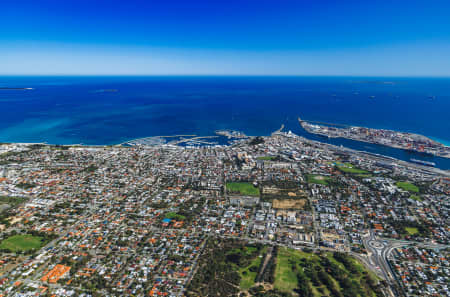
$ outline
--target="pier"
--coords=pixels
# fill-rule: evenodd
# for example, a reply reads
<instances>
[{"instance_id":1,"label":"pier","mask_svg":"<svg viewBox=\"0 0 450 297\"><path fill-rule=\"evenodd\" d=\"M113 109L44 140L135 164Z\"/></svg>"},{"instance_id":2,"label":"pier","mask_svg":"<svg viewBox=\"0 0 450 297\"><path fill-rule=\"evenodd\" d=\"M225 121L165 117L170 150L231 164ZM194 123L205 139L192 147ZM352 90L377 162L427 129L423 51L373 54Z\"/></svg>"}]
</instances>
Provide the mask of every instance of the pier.
<instances>
[{"instance_id":1,"label":"pier","mask_svg":"<svg viewBox=\"0 0 450 297\"><path fill-rule=\"evenodd\" d=\"M315 121L303 120L299 117L298 116L298 120L300 124L303 122L317 124L321 125L334 126L342 127L346 128L350 128L351 126L343 124L330 123L318 121Z\"/></svg>"},{"instance_id":2,"label":"pier","mask_svg":"<svg viewBox=\"0 0 450 297\"><path fill-rule=\"evenodd\" d=\"M281 133L285 126L283 123L280 128L272 133L272 135L274 135L280 133Z\"/></svg>"}]
</instances>

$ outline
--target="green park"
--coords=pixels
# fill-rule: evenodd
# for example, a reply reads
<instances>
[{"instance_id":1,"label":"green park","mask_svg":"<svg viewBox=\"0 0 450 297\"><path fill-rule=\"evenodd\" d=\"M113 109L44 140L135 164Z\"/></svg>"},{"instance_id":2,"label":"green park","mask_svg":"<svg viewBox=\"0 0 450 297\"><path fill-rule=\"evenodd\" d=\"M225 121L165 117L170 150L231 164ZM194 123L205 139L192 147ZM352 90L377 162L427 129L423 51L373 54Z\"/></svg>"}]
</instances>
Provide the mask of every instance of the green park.
<instances>
[{"instance_id":1,"label":"green park","mask_svg":"<svg viewBox=\"0 0 450 297\"><path fill-rule=\"evenodd\" d=\"M250 183L246 182L229 182L226 184L226 188L229 194L238 194L248 196L259 196L260 194L258 187L256 187Z\"/></svg>"},{"instance_id":2,"label":"green park","mask_svg":"<svg viewBox=\"0 0 450 297\"><path fill-rule=\"evenodd\" d=\"M8 250L12 252L28 251L35 249L35 250L39 249L46 243L43 237L38 236L34 236L30 234L21 234L17 235L13 235L3 240L0 244L0 249L4 250Z\"/></svg>"}]
</instances>

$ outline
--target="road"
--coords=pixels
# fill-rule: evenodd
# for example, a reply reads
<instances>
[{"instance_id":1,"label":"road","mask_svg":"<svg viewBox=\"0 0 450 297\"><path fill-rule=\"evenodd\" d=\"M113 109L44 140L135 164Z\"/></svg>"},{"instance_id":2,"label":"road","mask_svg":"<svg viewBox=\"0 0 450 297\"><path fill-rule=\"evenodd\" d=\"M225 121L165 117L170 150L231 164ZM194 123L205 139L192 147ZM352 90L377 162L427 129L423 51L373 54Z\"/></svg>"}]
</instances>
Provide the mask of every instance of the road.
<instances>
[{"instance_id":1,"label":"road","mask_svg":"<svg viewBox=\"0 0 450 297\"><path fill-rule=\"evenodd\" d=\"M401 288L403 287L398 282L394 272L392 270L388 259L393 250L403 246L412 245L429 248L439 248L439 249L448 247L448 246L430 243L425 243L421 242L400 240L388 239L383 239L377 238L373 230L370 230L369 234L363 238L363 243L366 248L368 252L369 259L369 263L372 267L373 271L377 272L378 275L383 277L391 286L391 288L395 288L394 284L396 284ZM395 295L400 295L397 291Z\"/></svg>"}]
</instances>

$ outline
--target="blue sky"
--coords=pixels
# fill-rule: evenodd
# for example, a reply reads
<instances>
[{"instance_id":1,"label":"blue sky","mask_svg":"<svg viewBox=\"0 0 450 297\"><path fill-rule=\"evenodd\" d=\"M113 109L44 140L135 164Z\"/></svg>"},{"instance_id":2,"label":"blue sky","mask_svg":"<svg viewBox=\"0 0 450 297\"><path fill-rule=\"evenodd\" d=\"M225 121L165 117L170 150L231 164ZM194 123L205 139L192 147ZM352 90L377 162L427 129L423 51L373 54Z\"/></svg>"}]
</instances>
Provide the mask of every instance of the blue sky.
<instances>
[{"instance_id":1,"label":"blue sky","mask_svg":"<svg viewBox=\"0 0 450 297\"><path fill-rule=\"evenodd\" d=\"M353 75L376 76L450 76L450 0L415 1L393 0L378 1L274 0L190 0L128 1L102 0L27 0L2 0L0 12L0 75L21 74L130 75L209 75Z\"/></svg>"}]
</instances>

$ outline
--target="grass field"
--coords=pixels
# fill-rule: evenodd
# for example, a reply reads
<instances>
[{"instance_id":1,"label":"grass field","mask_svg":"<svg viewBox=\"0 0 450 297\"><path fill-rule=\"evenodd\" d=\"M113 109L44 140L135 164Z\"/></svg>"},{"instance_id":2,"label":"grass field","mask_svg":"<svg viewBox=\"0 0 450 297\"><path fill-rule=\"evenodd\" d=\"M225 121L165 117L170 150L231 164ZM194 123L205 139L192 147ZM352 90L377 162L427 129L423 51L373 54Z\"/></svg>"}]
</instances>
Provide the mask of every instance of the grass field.
<instances>
[{"instance_id":1,"label":"grass field","mask_svg":"<svg viewBox=\"0 0 450 297\"><path fill-rule=\"evenodd\" d=\"M268 251L268 247L260 244L249 244L248 242L228 239L209 239L206 244L204 253L200 258L198 264L199 269L194 276L187 290L194 293L185 296L238 296L239 291L246 291L255 286L255 281L258 275L261 264Z\"/></svg>"},{"instance_id":2,"label":"grass field","mask_svg":"<svg viewBox=\"0 0 450 297\"><path fill-rule=\"evenodd\" d=\"M275 278L274 287L282 291L286 292L290 292L297 287L297 277L295 272L291 268L290 259L295 259L296 261L299 257L299 254L295 253L295 251L285 248L281 248L278 253L277 259L277 263L275 271Z\"/></svg>"},{"instance_id":3,"label":"grass field","mask_svg":"<svg viewBox=\"0 0 450 297\"><path fill-rule=\"evenodd\" d=\"M346 173L359 174L365 174L369 173L365 170L360 169L349 163L338 163L335 165L339 168L338 169Z\"/></svg>"},{"instance_id":4,"label":"grass field","mask_svg":"<svg viewBox=\"0 0 450 297\"><path fill-rule=\"evenodd\" d=\"M249 264L243 267L237 267L237 270L241 278L239 287L240 286L242 290L247 290L252 287L255 283L255 279L258 273L258 270L262 260L262 256L264 256L267 251L267 247L262 248L259 253L255 253L259 250L253 246L245 246L243 247L230 250L227 254L240 254L244 258L248 259L252 259Z\"/></svg>"},{"instance_id":5,"label":"grass field","mask_svg":"<svg viewBox=\"0 0 450 297\"><path fill-rule=\"evenodd\" d=\"M410 198L417 201L423 201L423 199L418 195L411 195Z\"/></svg>"},{"instance_id":6,"label":"grass field","mask_svg":"<svg viewBox=\"0 0 450 297\"><path fill-rule=\"evenodd\" d=\"M368 280L375 283L379 280L374 273L367 271L365 267L357 260L348 256L344 256L346 261L336 258L333 253L329 252L319 254L311 253L285 248L280 248L278 252L277 261L275 272L275 278L274 287L283 292L289 293L300 287L299 279L305 280L311 291L312 295L319 297L322 296L333 296L332 291L343 293L347 296L376 296L375 293L368 284ZM329 282L324 281L324 277L317 276L319 271L323 274L327 275ZM344 288L341 284L348 279L348 282ZM324 260L329 260L327 265Z\"/></svg>"},{"instance_id":7,"label":"grass field","mask_svg":"<svg viewBox=\"0 0 450 297\"><path fill-rule=\"evenodd\" d=\"M0 243L0 249L5 249L9 250L13 252L22 251L27 251L33 249L38 249L44 244L43 239L42 237L35 236L28 234L25 234L21 235L15 235L8 238L4 240Z\"/></svg>"},{"instance_id":8,"label":"grass field","mask_svg":"<svg viewBox=\"0 0 450 297\"><path fill-rule=\"evenodd\" d=\"M317 184L328 185L328 181L331 180L329 177L327 177L319 175L315 175L309 174L308 176L307 174L307 179L308 183Z\"/></svg>"},{"instance_id":9,"label":"grass field","mask_svg":"<svg viewBox=\"0 0 450 297\"><path fill-rule=\"evenodd\" d=\"M368 178L373 176L370 174L356 174L357 177L364 178Z\"/></svg>"},{"instance_id":10,"label":"grass field","mask_svg":"<svg viewBox=\"0 0 450 297\"><path fill-rule=\"evenodd\" d=\"M165 218L173 219L182 221L186 219L187 218L183 215L178 214L174 212L168 212L165 216Z\"/></svg>"},{"instance_id":11,"label":"grass field","mask_svg":"<svg viewBox=\"0 0 450 297\"><path fill-rule=\"evenodd\" d=\"M253 186L251 183L243 182L230 182L226 184L226 188L229 193L233 193L238 194L249 196L260 196L260 192L258 188Z\"/></svg>"},{"instance_id":12,"label":"grass field","mask_svg":"<svg viewBox=\"0 0 450 297\"><path fill-rule=\"evenodd\" d=\"M195 293L187 296L298 296L327 297L337 296L372 297L382 296L380 280L373 272L369 271L356 259L345 253L320 251L320 252L294 250L284 247L269 248L260 244L251 244L241 241L237 241L210 239L205 248L205 253L199 259L199 268L193 279L188 290ZM262 265L269 251L272 257L262 269ZM240 292L246 292L241 295Z\"/></svg>"},{"instance_id":13,"label":"grass field","mask_svg":"<svg viewBox=\"0 0 450 297\"><path fill-rule=\"evenodd\" d=\"M250 266L239 269L239 273L241 277L240 285L241 289L246 290L247 290L255 284L255 279L258 273L258 269L261 263L262 259L263 258L257 257L256 258L252 260ZM249 270L253 267L253 271Z\"/></svg>"},{"instance_id":14,"label":"grass field","mask_svg":"<svg viewBox=\"0 0 450 297\"><path fill-rule=\"evenodd\" d=\"M263 160L270 161L276 159L276 157L274 156L260 156L262 157L258 157L257 160Z\"/></svg>"},{"instance_id":15,"label":"grass field","mask_svg":"<svg viewBox=\"0 0 450 297\"><path fill-rule=\"evenodd\" d=\"M406 191L417 193L419 192L419 188L413 184L412 184L408 182L396 182L396 186Z\"/></svg>"},{"instance_id":16,"label":"grass field","mask_svg":"<svg viewBox=\"0 0 450 297\"><path fill-rule=\"evenodd\" d=\"M419 233L419 232L418 228L414 227L405 227L405 231L410 235L414 235Z\"/></svg>"}]
</instances>

